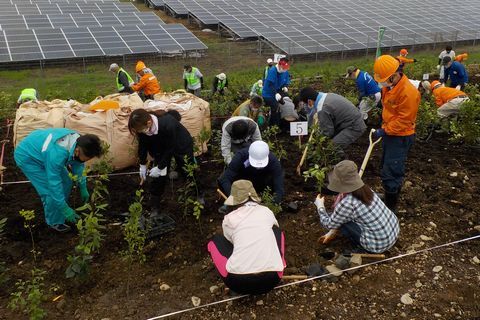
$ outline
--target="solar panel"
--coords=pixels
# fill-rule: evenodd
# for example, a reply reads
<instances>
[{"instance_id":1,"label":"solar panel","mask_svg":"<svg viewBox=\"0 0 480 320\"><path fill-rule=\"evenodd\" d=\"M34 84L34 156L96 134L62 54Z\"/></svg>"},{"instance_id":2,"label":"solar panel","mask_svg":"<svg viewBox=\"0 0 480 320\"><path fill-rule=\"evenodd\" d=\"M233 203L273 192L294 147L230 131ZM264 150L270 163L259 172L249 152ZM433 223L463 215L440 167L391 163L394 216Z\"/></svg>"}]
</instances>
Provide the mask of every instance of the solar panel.
<instances>
[{"instance_id":1,"label":"solar panel","mask_svg":"<svg viewBox=\"0 0 480 320\"><path fill-rule=\"evenodd\" d=\"M54 59L69 58L76 57L74 53L61 29L49 29L41 28L34 31L35 33L45 58L46 59Z\"/></svg>"},{"instance_id":2,"label":"solar panel","mask_svg":"<svg viewBox=\"0 0 480 320\"><path fill-rule=\"evenodd\" d=\"M15 30L4 30L5 39L6 39L12 61L27 61L45 59L45 58L40 48L35 35L32 30L24 29L19 29Z\"/></svg>"}]
</instances>

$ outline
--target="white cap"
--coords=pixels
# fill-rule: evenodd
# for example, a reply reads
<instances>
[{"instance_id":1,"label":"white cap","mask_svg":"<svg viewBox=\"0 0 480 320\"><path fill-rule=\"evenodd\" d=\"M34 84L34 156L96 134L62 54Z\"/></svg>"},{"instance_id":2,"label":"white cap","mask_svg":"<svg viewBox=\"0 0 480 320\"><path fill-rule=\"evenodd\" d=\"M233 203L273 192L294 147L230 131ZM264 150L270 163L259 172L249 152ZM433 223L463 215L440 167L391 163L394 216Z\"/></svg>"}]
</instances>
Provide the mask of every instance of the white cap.
<instances>
[{"instance_id":1,"label":"white cap","mask_svg":"<svg viewBox=\"0 0 480 320\"><path fill-rule=\"evenodd\" d=\"M255 141L250 145L249 150L249 164L256 168L263 168L267 166L269 161L269 148L268 144L263 141Z\"/></svg>"},{"instance_id":2,"label":"white cap","mask_svg":"<svg viewBox=\"0 0 480 320\"><path fill-rule=\"evenodd\" d=\"M225 81L226 77L225 73L221 73L217 75L218 78L223 81L224 79Z\"/></svg>"},{"instance_id":3,"label":"white cap","mask_svg":"<svg viewBox=\"0 0 480 320\"><path fill-rule=\"evenodd\" d=\"M263 87L263 82L261 79L257 81L257 84L259 87Z\"/></svg>"},{"instance_id":4,"label":"white cap","mask_svg":"<svg viewBox=\"0 0 480 320\"><path fill-rule=\"evenodd\" d=\"M114 63L112 63L109 68L109 71L113 71L119 68L118 64Z\"/></svg>"},{"instance_id":5,"label":"white cap","mask_svg":"<svg viewBox=\"0 0 480 320\"><path fill-rule=\"evenodd\" d=\"M269 58L267 60L267 64L269 64L273 63L273 59Z\"/></svg>"}]
</instances>

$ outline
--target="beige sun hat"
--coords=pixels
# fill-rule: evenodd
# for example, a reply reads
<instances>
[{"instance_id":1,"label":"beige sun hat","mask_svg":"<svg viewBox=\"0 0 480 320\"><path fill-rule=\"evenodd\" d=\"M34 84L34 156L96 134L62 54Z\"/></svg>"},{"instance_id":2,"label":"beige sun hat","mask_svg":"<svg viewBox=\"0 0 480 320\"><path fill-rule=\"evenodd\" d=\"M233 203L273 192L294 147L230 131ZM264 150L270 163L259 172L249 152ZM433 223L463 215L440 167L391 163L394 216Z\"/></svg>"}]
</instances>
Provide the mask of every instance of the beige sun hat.
<instances>
[{"instance_id":1,"label":"beige sun hat","mask_svg":"<svg viewBox=\"0 0 480 320\"><path fill-rule=\"evenodd\" d=\"M329 182L328 187L330 190L341 193L349 193L354 191L364 186L364 183L360 177L358 173L358 168L356 164L352 161L348 160L344 160L335 165L334 169L328 175Z\"/></svg>"},{"instance_id":2,"label":"beige sun hat","mask_svg":"<svg viewBox=\"0 0 480 320\"><path fill-rule=\"evenodd\" d=\"M252 200L256 202L261 202L261 198L257 195L256 191L253 186L252 182L248 180L237 180L232 184L230 196L225 200L224 204L229 206L233 206L238 205L244 203L249 200Z\"/></svg>"}]
</instances>

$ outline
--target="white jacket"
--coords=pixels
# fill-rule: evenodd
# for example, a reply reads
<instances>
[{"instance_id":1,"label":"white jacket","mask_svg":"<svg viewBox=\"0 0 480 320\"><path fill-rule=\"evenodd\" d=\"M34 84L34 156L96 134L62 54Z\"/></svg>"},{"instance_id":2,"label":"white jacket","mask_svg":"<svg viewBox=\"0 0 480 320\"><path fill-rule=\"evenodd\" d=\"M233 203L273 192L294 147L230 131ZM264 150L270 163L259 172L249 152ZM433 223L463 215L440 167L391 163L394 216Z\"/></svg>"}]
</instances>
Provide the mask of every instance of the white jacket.
<instances>
[{"instance_id":1,"label":"white jacket","mask_svg":"<svg viewBox=\"0 0 480 320\"><path fill-rule=\"evenodd\" d=\"M278 226L278 223L272 211L266 207L251 201L225 216L222 224L224 235L233 245L233 252L227 262L226 268L229 273L238 274L246 274L270 271L283 271L284 265L272 228L274 225Z\"/></svg>"}]
</instances>

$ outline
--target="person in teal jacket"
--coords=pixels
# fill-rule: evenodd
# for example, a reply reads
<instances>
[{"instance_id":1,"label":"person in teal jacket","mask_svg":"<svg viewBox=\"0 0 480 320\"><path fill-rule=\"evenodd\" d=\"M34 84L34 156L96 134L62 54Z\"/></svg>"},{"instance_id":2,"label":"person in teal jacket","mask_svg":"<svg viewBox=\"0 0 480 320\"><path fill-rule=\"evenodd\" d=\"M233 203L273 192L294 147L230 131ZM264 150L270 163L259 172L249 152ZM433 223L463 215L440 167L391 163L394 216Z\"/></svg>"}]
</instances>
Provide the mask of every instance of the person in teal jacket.
<instances>
[{"instance_id":1,"label":"person in teal jacket","mask_svg":"<svg viewBox=\"0 0 480 320\"><path fill-rule=\"evenodd\" d=\"M33 131L19 143L14 152L14 158L16 163L35 188L41 199L43 204L46 222L50 227L59 232L68 232L70 228L65 221L74 223L79 217L74 210L68 204L68 200L72 186L72 180L69 176L69 170L76 178L83 202L87 202L89 198L86 182L86 178L83 174L84 168L84 162L101 155L102 151L100 139L95 135L91 134L81 135L73 130L62 128L51 128Z\"/></svg>"}]
</instances>

